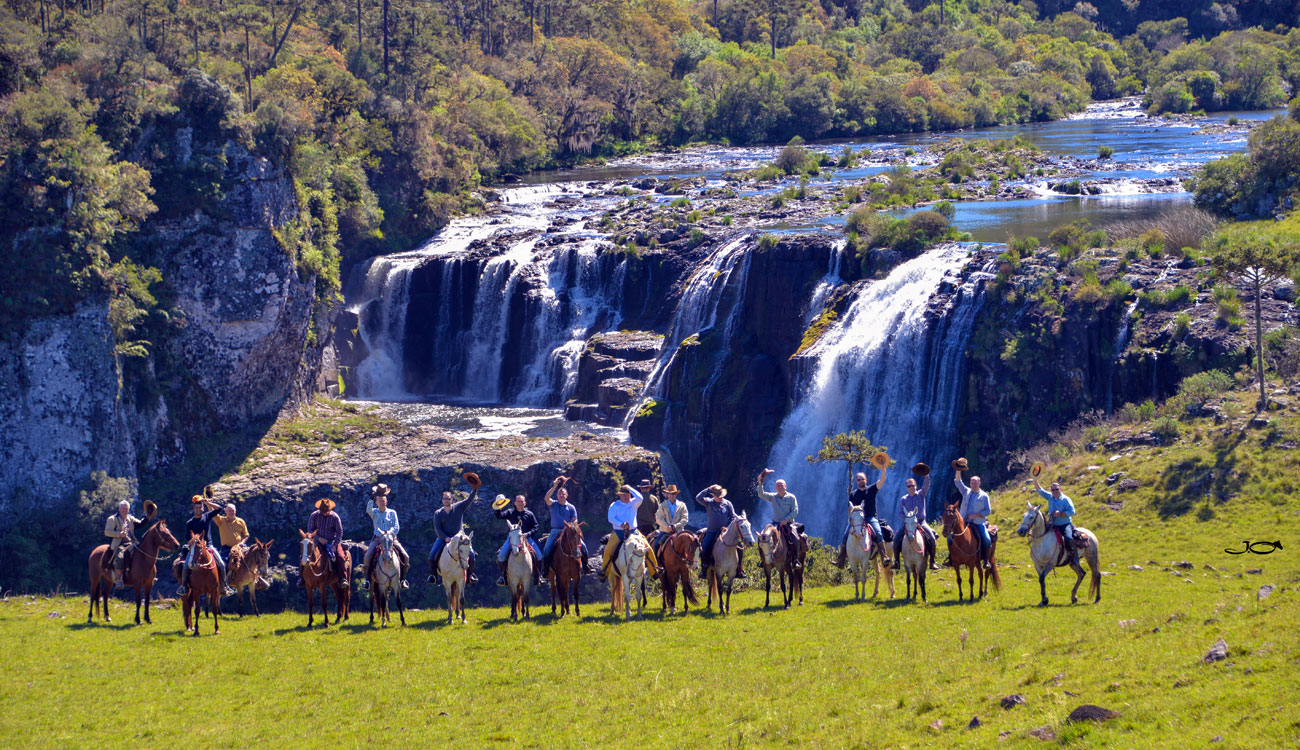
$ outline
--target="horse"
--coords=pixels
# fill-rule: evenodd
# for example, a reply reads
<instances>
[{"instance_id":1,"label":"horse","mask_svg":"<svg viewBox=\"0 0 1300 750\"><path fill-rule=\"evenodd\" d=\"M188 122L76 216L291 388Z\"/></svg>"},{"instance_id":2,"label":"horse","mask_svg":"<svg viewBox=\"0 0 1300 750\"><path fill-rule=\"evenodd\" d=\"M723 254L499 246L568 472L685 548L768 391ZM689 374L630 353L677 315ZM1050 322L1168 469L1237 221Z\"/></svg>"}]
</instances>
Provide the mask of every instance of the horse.
<instances>
[{"instance_id":1,"label":"horse","mask_svg":"<svg viewBox=\"0 0 1300 750\"><path fill-rule=\"evenodd\" d=\"M789 608L795 592L794 569L790 564L791 558L786 541L776 526L770 525L758 534L759 561L765 575L765 608L770 607L770 587L773 571L777 571L784 608ZM790 584L788 591L786 586L787 576L789 576ZM800 590L800 602L802 605L802 594Z\"/></svg>"},{"instance_id":2,"label":"horse","mask_svg":"<svg viewBox=\"0 0 1300 750\"><path fill-rule=\"evenodd\" d=\"M572 587L574 613L580 616L579 592L581 575L586 563L581 554L582 534L578 521L566 521L564 529L556 540L550 563L551 573L550 580L552 615L556 614L557 593L560 606L560 618L568 613L570 588Z\"/></svg>"},{"instance_id":3,"label":"horse","mask_svg":"<svg viewBox=\"0 0 1300 750\"><path fill-rule=\"evenodd\" d=\"M710 608L716 593L720 613L730 614L730 598L735 577L739 567L738 551L743 548L745 542L755 543L756 539L745 513L738 514L715 541L712 551L713 562L709 569L709 592L706 608Z\"/></svg>"},{"instance_id":4,"label":"horse","mask_svg":"<svg viewBox=\"0 0 1300 750\"><path fill-rule=\"evenodd\" d=\"M472 549L472 535L462 530L452 537L448 539L438 562L440 575L445 589L448 609L448 624L452 623L458 614L462 623L466 621L465 608L465 590L468 579L468 569L470 562L470 553Z\"/></svg>"},{"instance_id":5,"label":"horse","mask_svg":"<svg viewBox=\"0 0 1300 750\"><path fill-rule=\"evenodd\" d=\"M387 626L391 619L389 599L390 591L395 597L401 624L405 626L404 609L401 597L401 572L400 561L393 547L395 539L391 531L380 535L378 544L373 553L376 557L369 575L370 605L370 624L374 625L374 616L376 605L379 610L381 628Z\"/></svg>"},{"instance_id":6,"label":"horse","mask_svg":"<svg viewBox=\"0 0 1300 750\"><path fill-rule=\"evenodd\" d=\"M924 535L919 526L915 511L908 511L904 518L904 524L902 550L902 565L906 571L907 598L915 602L915 594L919 592L922 602L927 601L925 583L927 567ZM913 577L916 581L916 589L913 591Z\"/></svg>"},{"instance_id":7,"label":"horse","mask_svg":"<svg viewBox=\"0 0 1300 750\"><path fill-rule=\"evenodd\" d=\"M169 554L181 548L178 540L170 533L164 520L158 520L144 535L141 542L127 551L128 560L135 562L130 566L129 575L124 576L123 585L134 588L136 609L135 623L141 624L141 600L144 604L144 622L152 624L149 607L152 590L156 577L156 562L160 552ZM104 622L111 622L108 605L110 595L114 587L112 563L108 544L102 544L92 550L88 562L90 586L88 621L92 623L102 598Z\"/></svg>"},{"instance_id":8,"label":"horse","mask_svg":"<svg viewBox=\"0 0 1300 750\"><path fill-rule=\"evenodd\" d=\"M698 600L691 577L691 569L694 563L694 556L700 545L699 539L692 533L678 532L671 535L661 546L662 592L664 607L670 614L675 614L677 589L680 585L683 597L683 610L688 611L691 604L698 606Z\"/></svg>"},{"instance_id":9,"label":"horse","mask_svg":"<svg viewBox=\"0 0 1300 750\"><path fill-rule=\"evenodd\" d=\"M262 543L254 539L252 546L241 544L232 548L227 564L228 570L227 582L236 592L238 614L242 617L244 613L242 605L244 591L247 591L254 616L260 616L256 600L256 592L259 587L265 588L262 581L269 576L269 549L274 540Z\"/></svg>"},{"instance_id":10,"label":"horse","mask_svg":"<svg viewBox=\"0 0 1300 750\"><path fill-rule=\"evenodd\" d=\"M530 619L529 606L532 587L534 562L528 541L528 535L523 533L520 525L510 524L508 533L509 549L506 574L507 584L511 597L511 620L517 622L520 614L526 619Z\"/></svg>"},{"instance_id":11,"label":"horse","mask_svg":"<svg viewBox=\"0 0 1300 750\"><path fill-rule=\"evenodd\" d=\"M200 598L205 596L214 620L214 634L219 636L220 597L219 574L214 553L209 548L201 534L191 533L189 543L194 550L193 566L190 570L189 583L182 602L185 629L197 637L199 633L200 613Z\"/></svg>"},{"instance_id":12,"label":"horse","mask_svg":"<svg viewBox=\"0 0 1300 750\"><path fill-rule=\"evenodd\" d=\"M1030 556L1039 576L1041 599L1039 606L1044 607L1048 605L1045 583L1046 575L1056 567L1065 567L1064 550L1057 539L1057 534L1051 532L1040 506L1027 502L1027 510L1017 531L1018 536L1028 536L1030 541ZM1099 546L1097 537L1091 532L1081 527L1075 527L1076 533L1084 539L1075 545L1086 559L1092 574L1088 595L1095 595L1094 603L1100 602L1101 577L1099 567ZM1086 574L1077 561L1069 561L1069 565L1078 575L1071 594L1072 604L1077 603L1077 592Z\"/></svg>"},{"instance_id":13,"label":"horse","mask_svg":"<svg viewBox=\"0 0 1300 750\"><path fill-rule=\"evenodd\" d=\"M340 580L329 560L316 543L315 539L317 532L305 532L299 530L301 538L300 573L302 584L306 591L309 614L308 628L314 627L314 600L316 589L320 591L325 628L329 625L327 605L327 591L332 589L336 595L337 609L337 622L347 620L350 612L350 601L351 585L348 579ZM341 544L337 554L342 555L344 570L351 570L351 555Z\"/></svg>"},{"instance_id":14,"label":"horse","mask_svg":"<svg viewBox=\"0 0 1300 750\"><path fill-rule=\"evenodd\" d=\"M951 540L951 558L957 581L959 592L959 602L963 600L961 569L964 565L968 570L969 587L972 592L972 602L976 597L974 579L977 571L979 575L979 597L983 598L987 593L987 583L991 579L996 591L1001 589L1000 575L997 569L995 556L997 540L996 528L990 528L991 542L989 552L989 569L986 574L981 563L979 551L979 541L975 536L974 531L967 525L960 512L957 504L946 505L943 514L943 531Z\"/></svg>"},{"instance_id":15,"label":"horse","mask_svg":"<svg viewBox=\"0 0 1300 750\"><path fill-rule=\"evenodd\" d=\"M867 597L865 593L868 567L874 563L875 579L872 598L878 597L882 572L885 579L891 599L896 595L892 566L883 564L881 554L884 547L875 544L861 506L851 506L849 515L850 523L849 535L846 550L847 565L854 579L855 590L854 601L864 601Z\"/></svg>"},{"instance_id":16,"label":"horse","mask_svg":"<svg viewBox=\"0 0 1300 750\"><path fill-rule=\"evenodd\" d=\"M608 576L611 594L611 616L617 616L617 604L620 598L624 601L624 617L630 619L630 604L634 598L637 602L637 617L640 617L643 607L643 601L639 595L640 586L646 575L646 559L650 544L640 533L634 531L625 539L612 563L614 575Z\"/></svg>"}]
</instances>

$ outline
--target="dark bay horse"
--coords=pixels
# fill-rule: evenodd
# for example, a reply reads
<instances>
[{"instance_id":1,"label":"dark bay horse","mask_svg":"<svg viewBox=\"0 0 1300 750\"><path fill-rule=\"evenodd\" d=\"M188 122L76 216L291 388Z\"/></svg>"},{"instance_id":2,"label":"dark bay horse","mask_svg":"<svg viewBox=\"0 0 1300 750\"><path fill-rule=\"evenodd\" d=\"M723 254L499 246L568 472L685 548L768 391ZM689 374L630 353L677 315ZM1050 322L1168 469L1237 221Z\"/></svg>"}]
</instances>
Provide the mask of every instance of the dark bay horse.
<instances>
[{"instance_id":1,"label":"dark bay horse","mask_svg":"<svg viewBox=\"0 0 1300 750\"><path fill-rule=\"evenodd\" d=\"M149 528L140 542L127 552L129 556L129 575L125 576L124 585L134 589L136 609L135 622L141 624L141 600L144 604L144 621L151 624L149 607L152 590L156 577L156 564L159 553L171 554L181 548L178 540L170 533L164 520L159 520ZM109 545L104 544L96 547L90 555L88 564L90 584L90 607L87 621L91 623L102 599L104 622L111 622L108 605L110 595L114 587L111 557L108 553Z\"/></svg>"},{"instance_id":2,"label":"dark bay horse","mask_svg":"<svg viewBox=\"0 0 1300 750\"><path fill-rule=\"evenodd\" d=\"M803 602L803 566L805 558L804 547L805 535L791 533L798 541L798 549L792 549L789 540L777 526L770 525L759 534L758 543L761 565L765 574L765 608L770 606L770 586L773 572L777 572L784 607L788 609L797 595L800 606Z\"/></svg>"},{"instance_id":3,"label":"dark bay horse","mask_svg":"<svg viewBox=\"0 0 1300 750\"><path fill-rule=\"evenodd\" d=\"M981 563L979 551L979 541L974 532L965 522L956 504L948 504L943 512L943 531L951 540L951 558L959 590L959 601L963 600L962 581L962 567L968 568L969 587L973 601L976 597L975 576L977 571L979 576L978 598L982 598L987 594L987 581L992 580L995 590L1001 590L1000 574L997 569L995 556L997 541L997 536L992 536L989 554L989 570L986 574Z\"/></svg>"},{"instance_id":4,"label":"dark bay horse","mask_svg":"<svg viewBox=\"0 0 1300 750\"><path fill-rule=\"evenodd\" d=\"M327 556L323 554L315 540L316 532L305 532L299 529L301 538L300 575L303 586L306 592L309 614L308 628L314 626L314 600L316 590L320 591L324 624L328 627L327 591L332 589L336 595L337 607L337 620L341 622L348 619L351 589L350 580L340 581ZM351 570L351 556L344 545L336 553L342 556L345 570Z\"/></svg>"},{"instance_id":5,"label":"dark bay horse","mask_svg":"<svg viewBox=\"0 0 1300 750\"><path fill-rule=\"evenodd\" d=\"M214 634L219 635L220 597L219 574L215 557L200 534L190 534L190 545L194 546L193 566L190 571L189 584L182 602L184 620L186 631L192 631L195 636L199 636L200 610L200 598L205 597L214 619Z\"/></svg>"},{"instance_id":6,"label":"dark bay horse","mask_svg":"<svg viewBox=\"0 0 1300 750\"><path fill-rule=\"evenodd\" d=\"M586 561L582 559L581 548L583 536L578 521L566 521L564 529L555 543L550 564L551 573L550 578L552 614L556 614L557 598L560 608L560 617L568 614L570 590L572 587L573 607L576 615L581 616L579 600L580 581Z\"/></svg>"},{"instance_id":7,"label":"dark bay horse","mask_svg":"<svg viewBox=\"0 0 1300 750\"><path fill-rule=\"evenodd\" d=\"M691 573L700 544L699 538L691 533L682 531L672 534L661 546L661 585L664 608L671 614L675 614L677 591L680 586L683 598L683 610L688 612L691 604L698 606L698 599L694 586Z\"/></svg>"}]
</instances>

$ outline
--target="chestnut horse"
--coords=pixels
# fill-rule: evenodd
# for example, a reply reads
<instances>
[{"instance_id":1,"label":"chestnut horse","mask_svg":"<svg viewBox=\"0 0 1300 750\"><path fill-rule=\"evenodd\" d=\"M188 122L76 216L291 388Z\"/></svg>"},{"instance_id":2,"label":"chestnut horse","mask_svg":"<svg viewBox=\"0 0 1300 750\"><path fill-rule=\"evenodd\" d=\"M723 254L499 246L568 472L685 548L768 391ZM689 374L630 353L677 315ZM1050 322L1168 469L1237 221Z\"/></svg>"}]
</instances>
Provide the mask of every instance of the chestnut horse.
<instances>
[{"instance_id":1,"label":"chestnut horse","mask_svg":"<svg viewBox=\"0 0 1300 750\"><path fill-rule=\"evenodd\" d=\"M194 547L193 566L190 571L189 584L182 602L186 632L192 631L195 636L199 636L200 608L200 597L204 595L214 618L214 634L219 635L220 597L219 574L215 557L200 534L190 533L190 545ZM191 611L194 617L191 621Z\"/></svg>"},{"instance_id":2,"label":"chestnut horse","mask_svg":"<svg viewBox=\"0 0 1300 750\"><path fill-rule=\"evenodd\" d=\"M1001 586L1000 574L997 569L995 556L997 541L996 528L990 527L991 541L989 553L989 569L986 574L981 563L979 551L979 541L974 532L965 522L956 504L946 505L943 514L943 531L951 540L951 560L956 575L959 592L959 601L963 600L961 569L964 565L968 570L969 587L972 593L972 601L976 598L975 575L978 570L979 577L979 598L986 596L988 580L992 580L995 590L1000 590Z\"/></svg>"},{"instance_id":3,"label":"chestnut horse","mask_svg":"<svg viewBox=\"0 0 1300 750\"><path fill-rule=\"evenodd\" d=\"M302 583L306 591L309 614L308 628L314 627L314 594L319 588L321 597L324 625L328 628L327 591L332 589L336 595L337 609L337 622L347 620L349 615L351 586L348 579L340 581L328 558L320 549L315 540L316 532L305 532L299 530L301 538L300 573ZM351 570L351 555L341 544L337 554L342 555L344 570Z\"/></svg>"},{"instance_id":4,"label":"chestnut horse","mask_svg":"<svg viewBox=\"0 0 1300 750\"><path fill-rule=\"evenodd\" d=\"M560 607L560 618L568 613L570 589L572 586L573 605L575 614L581 616L579 598L581 576L586 563L581 554L583 536L578 521L565 521L565 527L555 543L550 563L551 574L550 579L552 614L556 614L557 593Z\"/></svg>"},{"instance_id":5,"label":"chestnut horse","mask_svg":"<svg viewBox=\"0 0 1300 750\"><path fill-rule=\"evenodd\" d=\"M677 590L680 585L683 598L683 610L688 612L691 604L698 606L698 599L691 576L695 555L700 546L699 538L688 532L678 532L671 535L660 548L662 560L661 587L664 606L669 614L675 614Z\"/></svg>"},{"instance_id":6,"label":"chestnut horse","mask_svg":"<svg viewBox=\"0 0 1300 750\"><path fill-rule=\"evenodd\" d=\"M239 616L243 616L243 593L246 589L254 615L260 617L256 600L256 592L259 587L265 588L263 581L269 577L269 549L274 539L264 543L254 540L252 545L241 544L232 548L228 562L228 585L235 589Z\"/></svg>"},{"instance_id":7,"label":"chestnut horse","mask_svg":"<svg viewBox=\"0 0 1300 750\"><path fill-rule=\"evenodd\" d=\"M144 601L144 622L151 624L149 607L152 590L156 577L156 563L160 552L170 554L180 549L180 544L169 531L164 520L158 520L144 535L141 541L126 553L130 562L129 575L125 576L124 585L134 589L136 608L135 623L141 624L141 601ZM104 622L111 622L108 605L110 595L114 587L112 563L108 544L96 546L90 555L88 564L90 584L90 608L88 612L88 622L92 622L102 598Z\"/></svg>"}]
</instances>

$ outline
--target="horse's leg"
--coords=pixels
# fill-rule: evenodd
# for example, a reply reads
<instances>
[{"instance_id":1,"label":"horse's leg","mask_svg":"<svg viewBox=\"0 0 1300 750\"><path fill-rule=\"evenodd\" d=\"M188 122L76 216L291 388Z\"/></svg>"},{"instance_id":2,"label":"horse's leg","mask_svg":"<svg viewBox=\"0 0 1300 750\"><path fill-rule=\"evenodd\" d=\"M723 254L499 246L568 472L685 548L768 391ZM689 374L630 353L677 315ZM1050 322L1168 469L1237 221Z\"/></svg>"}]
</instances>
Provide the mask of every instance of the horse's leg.
<instances>
[{"instance_id":1,"label":"horse's leg","mask_svg":"<svg viewBox=\"0 0 1300 750\"><path fill-rule=\"evenodd\" d=\"M1078 604L1077 592L1086 575L1082 567L1076 562L1071 564L1071 567L1076 574L1077 578L1071 594L1072 604Z\"/></svg>"},{"instance_id":2,"label":"horse's leg","mask_svg":"<svg viewBox=\"0 0 1300 750\"><path fill-rule=\"evenodd\" d=\"M103 607L103 618L106 623L111 623L111 617L109 611L109 603L112 590L114 586L111 579L101 579L100 593Z\"/></svg>"},{"instance_id":3,"label":"horse's leg","mask_svg":"<svg viewBox=\"0 0 1300 750\"><path fill-rule=\"evenodd\" d=\"M924 559L923 559L917 569L917 576L921 594L921 598L923 602L927 602L926 583L926 573Z\"/></svg>"},{"instance_id":4,"label":"horse's leg","mask_svg":"<svg viewBox=\"0 0 1300 750\"><path fill-rule=\"evenodd\" d=\"M1045 588L1045 579L1047 574L1053 569L1049 566L1039 570L1039 576L1041 599L1039 607L1046 607L1048 604L1048 599Z\"/></svg>"},{"instance_id":5,"label":"horse's leg","mask_svg":"<svg viewBox=\"0 0 1300 750\"><path fill-rule=\"evenodd\" d=\"M581 579L580 577L573 580L573 605L575 616L581 617L579 596L581 583ZM566 592L566 600L567 598L567 590Z\"/></svg>"},{"instance_id":6,"label":"horse's leg","mask_svg":"<svg viewBox=\"0 0 1300 750\"><path fill-rule=\"evenodd\" d=\"M220 635L219 622L221 613L220 600L220 588L214 588L214 592L211 597L212 599L212 605L214 625L214 635ZM219 581L217 585L219 587Z\"/></svg>"},{"instance_id":7,"label":"horse's leg","mask_svg":"<svg viewBox=\"0 0 1300 750\"><path fill-rule=\"evenodd\" d=\"M93 623L94 615L98 611L99 581L96 579L92 579L90 585L88 614L87 623Z\"/></svg>"},{"instance_id":8,"label":"horse's leg","mask_svg":"<svg viewBox=\"0 0 1300 750\"><path fill-rule=\"evenodd\" d=\"M764 609L768 608L770 605L770 592L771 572L770 568L764 566L765 578L765 602Z\"/></svg>"}]
</instances>

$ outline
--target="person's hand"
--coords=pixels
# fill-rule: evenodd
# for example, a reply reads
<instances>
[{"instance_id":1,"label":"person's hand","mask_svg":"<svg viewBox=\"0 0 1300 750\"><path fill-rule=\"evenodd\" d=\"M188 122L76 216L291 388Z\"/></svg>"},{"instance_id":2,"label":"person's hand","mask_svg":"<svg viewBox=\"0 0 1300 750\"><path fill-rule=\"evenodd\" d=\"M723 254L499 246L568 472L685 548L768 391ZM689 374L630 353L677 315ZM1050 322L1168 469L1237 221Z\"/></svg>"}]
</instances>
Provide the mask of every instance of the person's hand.
<instances>
[{"instance_id":1,"label":"person's hand","mask_svg":"<svg viewBox=\"0 0 1300 750\"><path fill-rule=\"evenodd\" d=\"M771 468L766 468L761 471L761 476L765 478L767 476L775 472Z\"/></svg>"},{"instance_id":2,"label":"person's hand","mask_svg":"<svg viewBox=\"0 0 1300 750\"><path fill-rule=\"evenodd\" d=\"M567 476L561 475L555 479L553 483L553 487L558 487L568 480Z\"/></svg>"}]
</instances>

